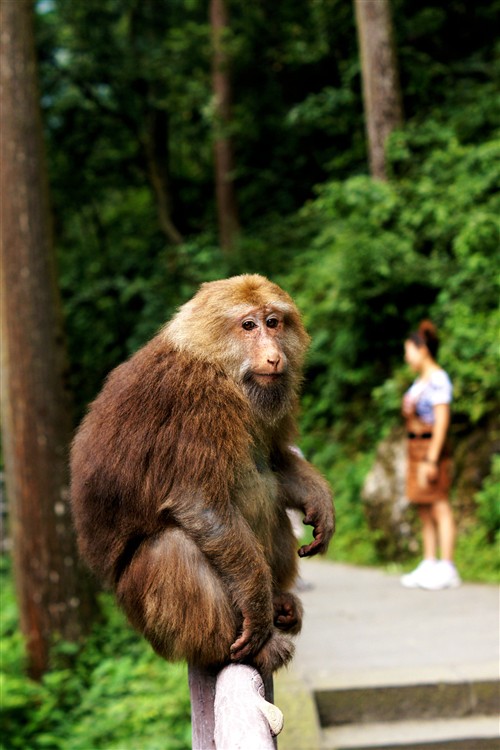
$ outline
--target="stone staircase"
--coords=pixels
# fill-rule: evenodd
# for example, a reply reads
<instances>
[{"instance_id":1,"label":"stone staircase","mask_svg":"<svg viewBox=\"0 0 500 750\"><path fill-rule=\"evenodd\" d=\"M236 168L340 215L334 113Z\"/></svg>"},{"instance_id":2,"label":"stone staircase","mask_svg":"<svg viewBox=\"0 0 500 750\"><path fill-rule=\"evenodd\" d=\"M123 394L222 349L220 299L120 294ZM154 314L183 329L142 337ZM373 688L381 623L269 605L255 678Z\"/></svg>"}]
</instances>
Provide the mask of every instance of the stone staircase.
<instances>
[{"instance_id":1,"label":"stone staircase","mask_svg":"<svg viewBox=\"0 0 500 750\"><path fill-rule=\"evenodd\" d=\"M320 723L320 746L322 750L500 750L499 683L490 679L471 683L464 682L419 684L414 683L396 686L377 686L329 690L325 689L317 690L314 695Z\"/></svg>"},{"instance_id":2,"label":"stone staircase","mask_svg":"<svg viewBox=\"0 0 500 750\"><path fill-rule=\"evenodd\" d=\"M323 561L309 560L301 563L301 576L311 587L300 593L305 609L304 628L298 640L296 655L289 669L278 672L275 679L276 703L285 715L285 727L278 739L279 750L491 750L500 750L499 695L499 661L500 599L498 586L465 583L461 588L440 592L404 589L399 582L399 574Z\"/></svg>"}]
</instances>

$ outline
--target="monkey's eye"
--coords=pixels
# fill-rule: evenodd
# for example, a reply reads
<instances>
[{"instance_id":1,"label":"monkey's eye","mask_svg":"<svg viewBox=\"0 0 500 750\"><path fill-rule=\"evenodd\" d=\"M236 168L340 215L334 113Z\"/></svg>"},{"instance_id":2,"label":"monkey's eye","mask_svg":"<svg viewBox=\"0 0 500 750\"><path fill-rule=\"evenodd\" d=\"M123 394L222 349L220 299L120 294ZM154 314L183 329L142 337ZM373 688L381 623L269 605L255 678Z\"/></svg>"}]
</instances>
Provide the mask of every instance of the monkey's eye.
<instances>
[{"instance_id":1,"label":"monkey's eye","mask_svg":"<svg viewBox=\"0 0 500 750\"><path fill-rule=\"evenodd\" d=\"M277 318L273 317L266 319L266 324L268 328L277 328L279 324L279 322Z\"/></svg>"},{"instance_id":2,"label":"monkey's eye","mask_svg":"<svg viewBox=\"0 0 500 750\"><path fill-rule=\"evenodd\" d=\"M247 320L242 323L242 328L247 331L253 330L253 329L257 327L255 323L251 320Z\"/></svg>"}]
</instances>

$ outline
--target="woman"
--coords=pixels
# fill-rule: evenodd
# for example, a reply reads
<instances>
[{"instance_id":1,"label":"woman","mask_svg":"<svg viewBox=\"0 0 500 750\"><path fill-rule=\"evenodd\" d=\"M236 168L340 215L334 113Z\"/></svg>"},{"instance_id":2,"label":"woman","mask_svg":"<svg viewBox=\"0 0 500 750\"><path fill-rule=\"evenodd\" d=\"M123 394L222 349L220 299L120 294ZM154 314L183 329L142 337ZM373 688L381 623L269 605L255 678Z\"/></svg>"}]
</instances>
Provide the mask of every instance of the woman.
<instances>
[{"instance_id":1,"label":"woman","mask_svg":"<svg viewBox=\"0 0 500 750\"><path fill-rule=\"evenodd\" d=\"M404 587L435 590L459 586L461 582L453 561L455 526L449 499L450 477L450 457L446 445L446 437L450 421L450 405L452 398L452 384L447 374L438 364L436 360L439 343L435 327L430 321L422 321L417 331L411 334L405 343L405 360L419 376L404 396L402 409L406 422L408 445L407 494L409 501L417 504L422 526L424 559L414 571L402 577L401 582ZM436 558L440 549L441 559Z\"/></svg>"}]
</instances>

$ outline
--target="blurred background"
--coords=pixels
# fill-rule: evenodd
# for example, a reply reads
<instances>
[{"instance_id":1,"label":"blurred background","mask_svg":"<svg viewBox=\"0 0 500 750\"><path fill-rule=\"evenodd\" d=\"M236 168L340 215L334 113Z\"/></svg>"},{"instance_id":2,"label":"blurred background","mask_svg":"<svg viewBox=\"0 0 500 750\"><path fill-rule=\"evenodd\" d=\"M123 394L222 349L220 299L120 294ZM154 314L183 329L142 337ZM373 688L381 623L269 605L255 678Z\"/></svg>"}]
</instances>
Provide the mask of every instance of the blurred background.
<instances>
[{"instance_id":1,"label":"blurred background","mask_svg":"<svg viewBox=\"0 0 500 750\"><path fill-rule=\"evenodd\" d=\"M493 0L382 0L382 14L367 14L364 0L282 0L275 4L260 0L37 0L33 10L39 88L52 220L51 248L56 256L68 365L64 382L71 396L73 428L109 371L149 339L202 282L242 272L264 273L289 291L299 305L312 338L302 402L300 447L331 481L336 497L339 529L329 554L333 559L368 565L410 567L418 557L416 528L410 511L399 516L392 510L402 498L386 493L387 505L372 502L362 490L375 461L400 439L400 400L413 377L403 362L403 339L425 316L437 323L442 339L439 361L454 383L452 438L455 456L453 499L458 525L457 565L464 580L494 581L498 574L499 491L500 487L498 376L500 204L500 123L498 22L500 3ZM6 748L145 749L189 747L189 704L184 667L160 663L123 623L106 596L100 595L100 614L83 651L66 637L33 681L20 675L26 664L10 576L10 531L7 517L2 559L6 691ZM371 57L373 39L382 39L382 50Z\"/></svg>"}]
</instances>

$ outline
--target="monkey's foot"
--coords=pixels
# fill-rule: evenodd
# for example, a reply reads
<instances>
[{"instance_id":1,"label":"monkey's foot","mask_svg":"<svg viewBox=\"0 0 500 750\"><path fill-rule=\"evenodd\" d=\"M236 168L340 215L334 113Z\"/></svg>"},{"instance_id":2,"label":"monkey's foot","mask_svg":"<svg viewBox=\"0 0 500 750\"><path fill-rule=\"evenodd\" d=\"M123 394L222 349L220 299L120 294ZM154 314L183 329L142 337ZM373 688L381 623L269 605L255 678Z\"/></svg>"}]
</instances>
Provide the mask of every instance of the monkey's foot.
<instances>
[{"instance_id":1,"label":"monkey's foot","mask_svg":"<svg viewBox=\"0 0 500 750\"><path fill-rule=\"evenodd\" d=\"M287 592L275 595L273 600L274 610L274 625L279 629L293 634L297 634L301 631L303 610L300 600L291 593Z\"/></svg>"}]
</instances>

